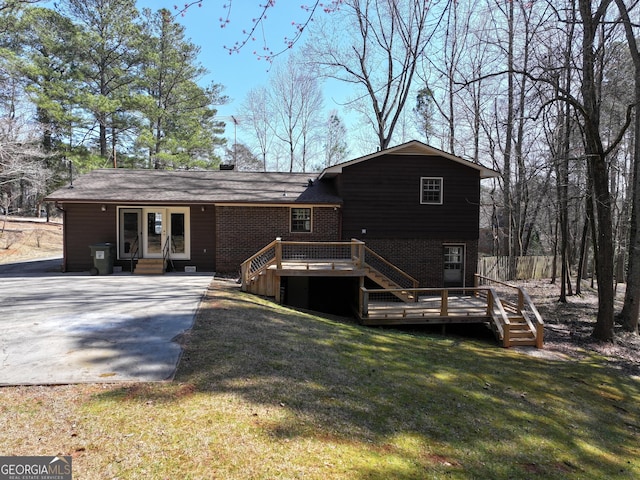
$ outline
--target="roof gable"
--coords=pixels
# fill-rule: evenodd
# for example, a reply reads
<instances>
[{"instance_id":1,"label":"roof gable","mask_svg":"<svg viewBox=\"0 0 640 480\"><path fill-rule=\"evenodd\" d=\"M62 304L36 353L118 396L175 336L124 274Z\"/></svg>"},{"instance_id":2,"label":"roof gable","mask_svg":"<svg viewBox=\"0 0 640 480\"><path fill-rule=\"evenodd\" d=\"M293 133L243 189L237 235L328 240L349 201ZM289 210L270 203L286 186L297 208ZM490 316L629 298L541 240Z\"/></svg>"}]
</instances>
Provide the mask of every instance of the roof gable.
<instances>
[{"instance_id":1,"label":"roof gable","mask_svg":"<svg viewBox=\"0 0 640 480\"><path fill-rule=\"evenodd\" d=\"M497 177L499 173L482 165L474 163L457 156L445 152L415 140L406 143L370 154L362 157L325 168L318 177L319 179L332 177L342 173L343 168L375 158L390 154L399 155L410 155L439 156L479 171L481 179L488 178Z\"/></svg>"}]
</instances>

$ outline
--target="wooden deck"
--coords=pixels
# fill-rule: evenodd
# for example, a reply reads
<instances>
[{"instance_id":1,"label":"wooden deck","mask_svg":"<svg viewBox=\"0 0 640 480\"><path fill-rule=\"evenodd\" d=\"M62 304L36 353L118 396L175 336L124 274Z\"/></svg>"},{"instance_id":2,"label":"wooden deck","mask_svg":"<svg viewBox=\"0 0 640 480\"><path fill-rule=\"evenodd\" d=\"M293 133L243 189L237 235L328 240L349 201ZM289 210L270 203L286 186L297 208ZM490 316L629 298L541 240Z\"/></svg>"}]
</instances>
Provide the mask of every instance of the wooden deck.
<instances>
[{"instance_id":1,"label":"wooden deck","mask_svg":"<svg viewBox=\"0 0 640 480\"><path fill-rule=\"evenodd\" d=\"M416 303L405 303L393 301L388 302L378 301L369 302L366 315L360 318L361 323L365 325L391 325L424 324L471 323L485 323L489 321L485 299L464 295L449 295L446 301L446 307L443 308L442 296L421 297Z\"/></svg>"},{"instance_id":2,"label":"wooden deck","mask_svg":"<svg viewBox=\"0 0 640 480\"><path fill-rule=\"evenodd\" d=\"M279 266L274 264L269 267L279 276L344 276L359 277L365 274L364 269L359 266L354 260L344 259L333 260L329 259L312 259L308 260L302 259L290 259L283 260Z\"/></svg>"},{"instance_id":3,"label":"wooden deck","mask_svg":"<svg viewBox=\"0 0 640 480\"><path fill-rule=\"evenodd\" d=\"M281 277L308 276L328 277L335 276L360 278L360 288L356 315L362 325L397 325L471 323L488 323L503 346L530 345L543 348L543 321L530 298L523 289L476 275L476 286L464 288L417 288L417 281L366 247L363 242L356 240L349 242L284 242L276 240L242 264L242 289L260 295L273 297L280 303ZM382 288L373 289L364 288L366 277Z\"/></svg>"}]
</instances>

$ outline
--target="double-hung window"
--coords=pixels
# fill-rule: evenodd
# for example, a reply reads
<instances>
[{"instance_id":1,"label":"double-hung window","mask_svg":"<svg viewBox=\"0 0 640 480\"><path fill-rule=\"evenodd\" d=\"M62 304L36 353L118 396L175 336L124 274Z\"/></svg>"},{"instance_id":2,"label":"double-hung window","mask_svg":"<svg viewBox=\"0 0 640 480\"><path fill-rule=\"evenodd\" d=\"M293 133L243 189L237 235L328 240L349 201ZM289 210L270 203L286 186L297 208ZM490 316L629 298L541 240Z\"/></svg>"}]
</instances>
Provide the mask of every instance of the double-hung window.
<instances>
[{"instance_id":1,"label":"double-hung window","mask_svg":"<svg viewBox=\"0 0 640 480\"><path fill-rule=\"evenodd\" d=\"M291 208L291 232L311 232L311 208Z\"/></svg>"},{"instance_id":2,"label":"double-hung window","mask_svg":"<svg viewBox=\"0 0 640 480\"><path fill-rule=\"evenodd\" d=\"M421 204L439 205L443 203L443 181L442 177L422 177L420 183L420 198Z\"/></svg>"}]
</instances>

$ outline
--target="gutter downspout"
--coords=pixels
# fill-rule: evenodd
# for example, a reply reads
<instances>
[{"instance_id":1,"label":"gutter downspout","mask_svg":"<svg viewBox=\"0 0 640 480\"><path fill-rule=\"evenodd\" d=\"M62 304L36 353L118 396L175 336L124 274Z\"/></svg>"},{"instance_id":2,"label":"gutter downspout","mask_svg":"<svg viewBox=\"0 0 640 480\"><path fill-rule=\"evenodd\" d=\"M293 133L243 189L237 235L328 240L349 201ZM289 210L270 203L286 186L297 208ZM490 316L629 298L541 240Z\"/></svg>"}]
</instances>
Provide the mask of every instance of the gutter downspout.
<instances>
[{"instance_id":1,"label":"gutter downspout","mask_svg":"<svg viewBox=\"0 0 640 480\"><path fill-rule=\"evenodd\" d=\"M61 269L62 273L66 273L67 269L67 231L66 210L56 201L55 206L58 210L62 212L63 222L63 260Z\"/></svg>"}]
</instances>

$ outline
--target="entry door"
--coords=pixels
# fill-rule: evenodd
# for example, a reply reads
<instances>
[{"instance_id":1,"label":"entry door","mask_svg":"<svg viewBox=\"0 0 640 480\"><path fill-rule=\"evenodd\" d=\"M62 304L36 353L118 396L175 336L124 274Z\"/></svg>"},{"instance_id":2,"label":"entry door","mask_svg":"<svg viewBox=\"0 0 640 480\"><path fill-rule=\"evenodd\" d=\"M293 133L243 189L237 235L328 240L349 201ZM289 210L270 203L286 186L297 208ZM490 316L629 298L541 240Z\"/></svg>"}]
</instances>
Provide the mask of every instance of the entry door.
<instances>
[{"instance_id":1,"label":"entry door","mask_svg":"<svg viewBox=\"0 0 640 480\"><path fill-rule=\"evenodd\" d=\"M135 255L139 257L142 249L142 219L142 209L120 209L119 238L119 258L124 259L128 259Z\"/></svg>"},{"instance_id":2,"label":"entry door","mask_svg":"<svg viewBox=\"0 0 640 480\"><path fill-rule=\"evenodd\" d=\"M143 256L146 258L163 258L163 248L166 242L167 226L166 209L158 208L148 208L144 210L144 224L143 247Z\"/></svg>"},{"instance_id":3,"label":"entry door","mask_svg":"<svg viewBox=\"0 0 640 480\"><path fill-rule=\"evenodd\" d=\"M444 287L460 286L460 287L464 286L464 245L444 245Z\"/></svg>"}]
</instances>

